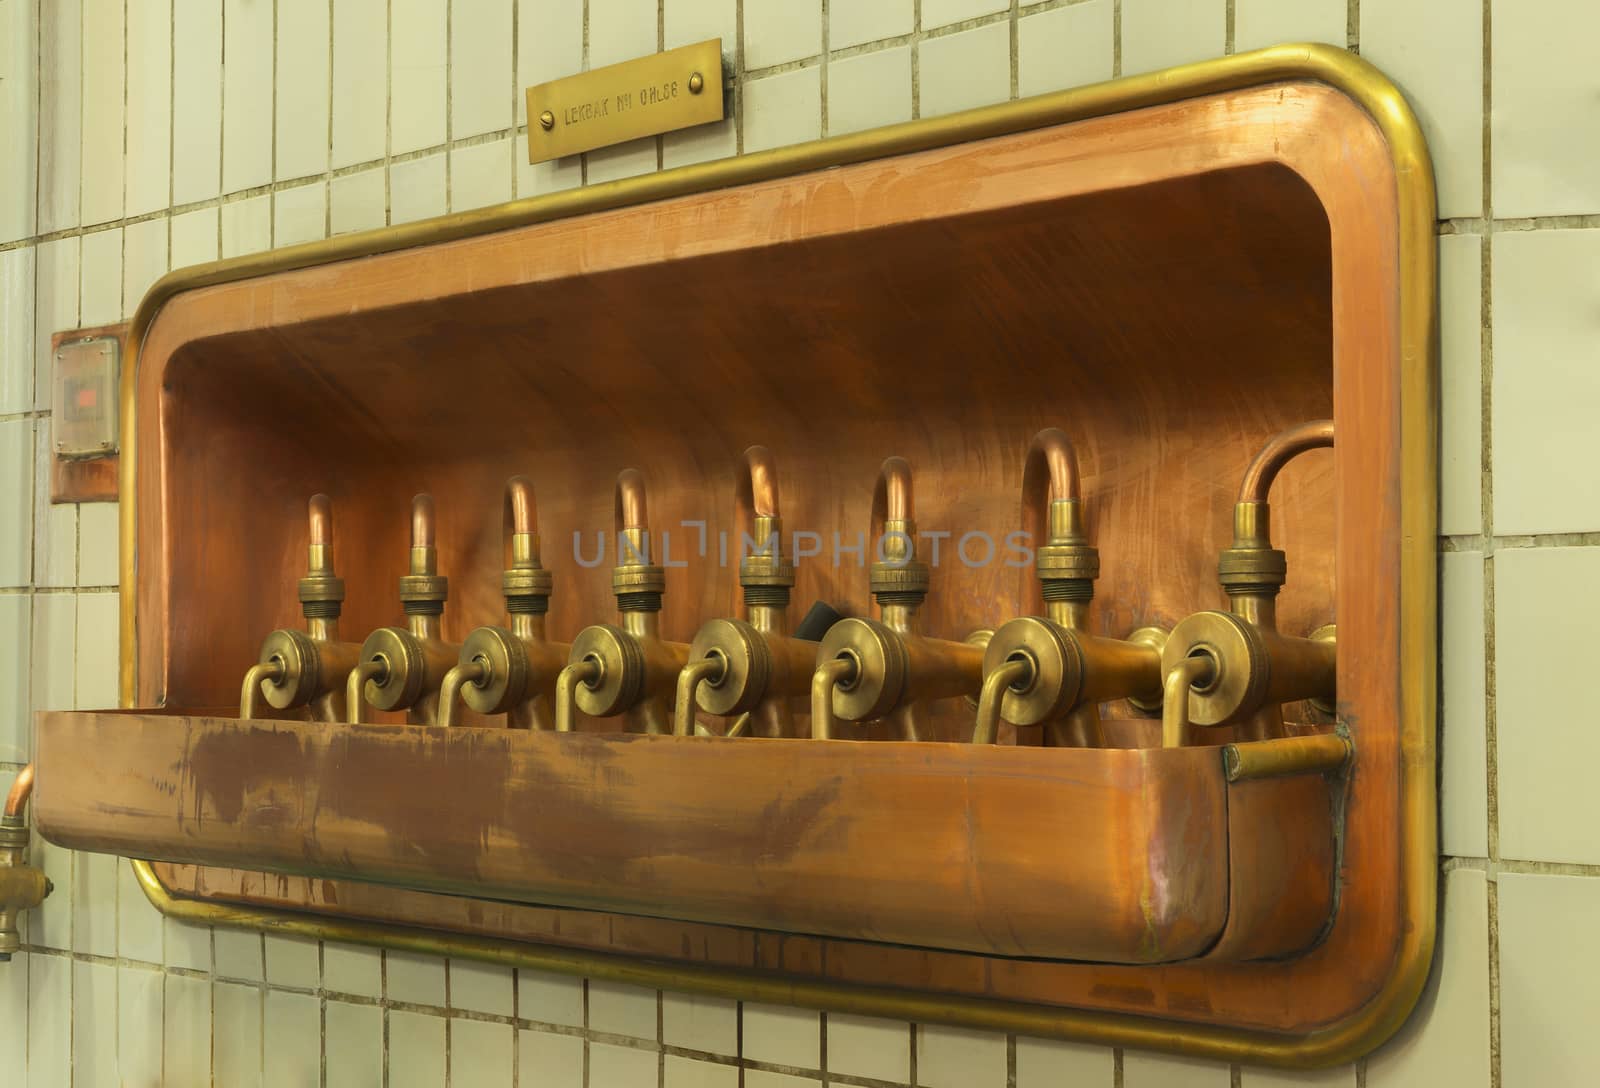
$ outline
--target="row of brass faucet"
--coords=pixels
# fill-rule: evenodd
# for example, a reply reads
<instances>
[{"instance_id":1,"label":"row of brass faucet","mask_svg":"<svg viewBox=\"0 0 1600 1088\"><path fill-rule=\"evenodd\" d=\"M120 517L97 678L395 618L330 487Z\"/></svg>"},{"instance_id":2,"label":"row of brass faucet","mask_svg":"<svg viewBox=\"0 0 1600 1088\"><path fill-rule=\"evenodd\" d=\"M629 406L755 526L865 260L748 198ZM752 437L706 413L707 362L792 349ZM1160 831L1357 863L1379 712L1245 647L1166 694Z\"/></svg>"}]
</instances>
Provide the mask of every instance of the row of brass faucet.
<instances>
[{"instance_id":1,"label":"row of brass faucet","mask_svg":"<svg viewBox=\"0 0 1600 1088\"><path fill-rule=\"evenodd\" d=\"M509 626L480 626L458 645L441 639L440 624L449 586L438 570L432 499L420 494L413 499L409 572L399 580L406 626L380 628L359 645L341 640L337 626L345 588L333 571L331 502L324 494L310 501L308 573L297 586L307 629L272 631L242 683L241 718L256 717L260 697L277 709L305 708L316 720L362 722L365 707L405 712L408 723L454 726L462 703L483 715L505 715L510 728L572 730L575 708L592 717L618 717L630 733L710 734L694 711L732 720L722 736L834 737L836 721L888 723L905 740L921 739L917 709L930 701L960 698L976 701L975 743L994 743L1001 719L1019 726L1041 725L1047 746L1103 746L1099 703L1120 698L1163 716L1163 745L1186 745L1191 725L1231 725L1237 740L1269 740L1287 736L1282 706L1303 699L1332 707L1336 648L1332 625L1303 638L1278 632L1274 604L1287 572L1285 553L1271 546L1268 491L1282 465L1303 450L1333 445L1332 421L1317 421L1287 430L1269 441L1246 471L1234 515L1234 540L1221 554L1218 576L1231 608L1192 614L1171 630L1145 626L1121 640L1089 634L1089 614L1100 557L1085 533L1076 453L1061 430L1040 431L1029 447L1022 480L1024 531L1045 541L1033 559L1044 615L1021 617L958 642L922 635L918 615L930 586L930 568L917 555L910 465L898 456L884 461L874 492L871 539L878 545L869 575L879 619L839 618L816 643L791 634L787 613L796 567L781 551L782 528L772 456L763 446L747 449L735 505L742 539L761 543L739 560L746 618L713 618L686 644L659 634L665 570L651 561L644 479L635 468L620 473L615 489L619 564L611 572L619 621L585 627L570 645L549 640L544 626L553 577L541 564L533 485L514 476L505 489L510 562L501 579ZM794 702L810 693L810 733L797 728Z\"/></svg>"}]
</instances>

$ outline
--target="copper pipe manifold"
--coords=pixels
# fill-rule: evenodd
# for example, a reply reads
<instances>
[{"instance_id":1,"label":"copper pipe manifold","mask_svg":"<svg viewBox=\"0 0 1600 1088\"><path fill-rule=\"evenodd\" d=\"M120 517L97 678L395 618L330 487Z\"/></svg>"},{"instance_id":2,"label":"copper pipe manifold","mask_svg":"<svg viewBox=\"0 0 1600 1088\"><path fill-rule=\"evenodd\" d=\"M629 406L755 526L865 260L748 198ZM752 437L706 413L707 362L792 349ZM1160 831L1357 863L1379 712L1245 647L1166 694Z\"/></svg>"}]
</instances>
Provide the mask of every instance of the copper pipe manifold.
<instances>
[{"instance_id":1,"label":"copper pipe manifold","mask_svg":"<svg viewBox=\"0 0 1600 1088\"><path fill-rule=\"evenodd\" d=\"M366 703L385 711L404 710L410 724L437 724L439 698L445 675L457 662L460 646L441 639L441 617L448 598L448 580L437 573L434 501L429 494L417 494L411 504L411 537L409 572L399 580L399 594L408 619L407 627L384 627L370 634L361 647L359 663L351 672L347 687L348 719L353 725L362 722Z\"/></svg>"},{"instance_id":2,"label":"copper pipe manifold","mask_svg":"<svg viewBox=\"0 0 1600 1088\"><path fill-rule=\"evenodd\" d=\"M508 727L547 730L555 726L550 694L568 657L569 645L546 640L545 618L552 589L552 574L542 566L538 538L535 493L529 478L515 475L506 484L503 524L509 554L501 585L511 627L483 626L470 633L462 645L456 665L445 675L440 693L439 725L455 726L460 702L485 715L506 714Z\"/></svg>"},{"instance_id":3,"label":"copper pipe manifold","mask_svg":"<svg viewBox=\"0 0 1600 1088\"><path fill-rule=\"evenodd\" d=\"M593 717L624 716L627 731L658 734L672 732L671 700L676 678L688 660L689 645L660 638L659 614L666 582L663 568L651 562L645 481L638 469L628 468L619 473L615 489L614 518L618 555L611 577L619 613L619 625L601 624L583 629L571 645L567 667L557 676L555 706L556 730L571 731L574 707Z\"/></svg>"},{"instance_id":4,"label":"copper pipe manifold","mask_svg":"<svg viewBox=\"0 0 1600 1088\"><path fill-rule=\"evenodd\" d=\"M753 445L744 452L745 471L740 475L735 499L736 523L740 551L739 578L746 614L744 619L713 619L702 626L691 644L688 662L679 676L674 711L674 734L693 736L695 707L714 715L734 718L723 736L739 736L748 732L767 737L796 737L792 700L807 691L816 657L816 643L789 637L788 607L795 578L794 563L782 554L782 526L773 457L767 448Z\"/></svg>"},{"instance_id":5,"label":"copper pipe manifold","mask_svg":"<svg viewBox=\"0 0 1600 1088\"><path fill-rule=\"evenodd\" d=\"M38 907L53 890L53 884L42 871L25 863L29 837L25 816L34 785L34 766L30 763L21 770L8 792L0 825L0 962L8 962L21 947L20 918L23 911Z\"/></svg>"},{"instance_id":6,"label":"copper pipe manifold","mask_svg":"<svg viewBox=\"0 0 1600 1088\"><path fill-rule=\"evenodd\" d=\"M309 499L307 523L308 557L306 575L298 582L298 595L307 629L302 632L288 627L271 632L262 643L257 663L246 672L241 691L240 718L256 718L261 697L278 710L305 708L312 720L331 722L345 717L345 691L348 675L359 657L360 647L340 639L339 620L345 595L344 583L334 572L332 505L329 496L320 493Z\"/></svg>"},{"instance_id":7,"label":"copper pipe manifold","mask_svg":"<svg viewBox=\"0 0 1600 1088\"><path fill-rule=\"evenodd\" d=\"M992 632L979 630L962 643L920 635L919 611L931 581L929 567L917 557L911 468L902 457L890 457L883 462L875 485L871 522L876 551L869 582L879 608L879 621L849 617L833 625L819 644L812 684L812 737L830 739L835 718L858 722L888 720L895 724L904 740L921 740L915 709L920 702L959 697L975 699L981 686L984 648Z\"/></svg>"},{"instance_id":8,"label":"copper pipe manifold","mask_svg":"<svg viewBox=\"0 0 1600 1088\"><path fill-rule=\"evenodd\" d=\"M1329 419L1295 426L1273 437L1251 462L1244 475L1234 513L1234 540L1219 558L1219 581L1230 599L1230 611L1200 611L1177 624L1163 651L1162 670L1168 681L1163 744L1173 746L1187 743L1187 725L1232 725L1238 740L1269 740L1286 736L1281 705L1300 699L1331 701L1335 691L1336 631L1329 624L1307 639L1284 635L1277 630L1275 600L1288 574L1285 553L1271 546L1268 493L1279 472L1292 459L1305 451L1334 446L1334 423ZM1174 671L1194 657L1209 660L1209 667L1192 670L1182 711L1175 707Z\"/></svg>"}]
</instances>

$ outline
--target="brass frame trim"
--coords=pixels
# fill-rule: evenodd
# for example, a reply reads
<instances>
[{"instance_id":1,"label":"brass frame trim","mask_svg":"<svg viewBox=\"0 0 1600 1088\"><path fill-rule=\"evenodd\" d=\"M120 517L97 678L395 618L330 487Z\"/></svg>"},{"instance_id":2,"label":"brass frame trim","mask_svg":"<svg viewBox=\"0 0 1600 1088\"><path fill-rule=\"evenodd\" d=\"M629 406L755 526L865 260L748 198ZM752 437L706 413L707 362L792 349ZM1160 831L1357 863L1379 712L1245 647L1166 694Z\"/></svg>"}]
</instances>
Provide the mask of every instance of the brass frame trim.
<instances>
[{"instance_id":1,"label":"brass frame trim","mask_svg":"<svg viewBox=\"0 0 1600 1088\"><path fill-rule=\"evenodd\" d=\"M133 318L122 380L121 635L120 697L130 707L136 694L136 429L134 392L143 339L164 303L182 291L901 154L1283 81L1319 81L1348 96L1372 118L1389 147L1397 183L1401 449L1400 746L1402 929L1388 977L1373 998L1353 1015L1314 1032L1296 1036L1074 1009L915 993L629 958L377 924L350 923L314 915L197 901L172 895L145 861L132 862L143 890L161 913L190 922L253 928L483 960L642 985L897 1018L1183 1053L1222 1061L1310 1067L1337 1064L1369 1052L1393 1034L1412 1011L1430 970L1437 926L1435 745L1437 634L1437 591L1434 578L1437 486L1435 189L1430 156L1416 116L1395 85L1369 63L1332 45L1302 44L1279 46L950 115L612 182L169 272L149 290Z\"/></svg>"}]
</instances>

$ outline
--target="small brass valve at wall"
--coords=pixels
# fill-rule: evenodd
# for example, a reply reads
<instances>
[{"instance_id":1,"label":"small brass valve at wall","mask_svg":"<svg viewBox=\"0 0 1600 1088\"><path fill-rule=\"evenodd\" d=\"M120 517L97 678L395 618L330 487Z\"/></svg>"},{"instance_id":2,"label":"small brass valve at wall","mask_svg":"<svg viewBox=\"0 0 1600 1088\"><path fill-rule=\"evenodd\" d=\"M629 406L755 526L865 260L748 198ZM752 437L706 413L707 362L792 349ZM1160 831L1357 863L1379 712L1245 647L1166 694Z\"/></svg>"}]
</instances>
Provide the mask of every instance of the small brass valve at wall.
<instances>
[{"instance_id":1,"label":"small brass valve at wall","mask_svg":"<svg viewBox=\"0 0 1600 1088\"><path fill-rule=\"evenodd\" d=\"M1165 693L1163 744L1170 747L1185 744L1187 725L1233 725L1236 740L1266 740L1286 736L1282 704L1303 699L1331 701L1334 695L1336 663L1335 629L1328 625L1307 638L1284 635L1276 627L1276 596L1288 577L1285 553L1271 546L1269 494L1272 483L1287 462L1304 451L1334 446L1334 422L1326 420L1300 425L1278 434L1263 448L1246 471L1234 513L1233 543L1220 554L1219 579L1230 600L1230 610L1199 612L1179 622L1167 642L1162 659Z\"/></svg>"},{"instance_id":2,"label":"small brass valve at wall","mask_svg":"<svg viewBox=\"0 0 1600 1088\"><path fill-rule=\"evenodd\" d=\"M242 684L240 718L255 718L262 695L271 706L280 710L307 707L313 721L338 722L345 717L345 684L358 659L360 646L340 640L339 621L345 594L344 581L335 575L332 555L333 533L331 499L322 493L310 498L308 512L308 569L298 584L298 595L307 627L304 632L288 628L273 631L263 642L256 665L249 668Z\"/></svg>"},{"instance_id":3,"label":"small brass valve at wall","mask_svg":"<svg viewBox=\"0 0 1600 1088\"><path fill-rule=\"evenodd\" d=\"M1022 510L1025 535L1033 542L1048 525L1046 541L1034 551L1036 580L1046 615L1017 618L999 627L985 652L984 679L973 737L974 743L993 743L1001 717L1021 727L1043 723L1045 744L1052 746L1097 747L1104 745L1098 703L1125 697L1144 710L1160 706L1161 651L1168 632L1156 626L1141 627L1123 641L1089 634L1088 613L1100 567L1098 550L1088 542L1084 529L1079 468L1074 448L1063 432L1051 427L1035 436L1025 457Z\"/></svg>"},{"instance_id":4,"label":"small brass valve at wall","mask_svg":"<svg viewBox=\"0 0 1600 1088\"><path fill-rule=\"evenodd\" d=\"M22 911L39 907L53 890L53 884L42 871L27 864L29 833L25 817L34 779L34 767L29 763L17 776L8 794L0 821L0 962L8 962L21 947L20 922Z\"/></svg>"},{"instance_id":5,"label":"small brass valve at wall","mask_svg":"<svg viewBox=\"0 0 1600 1088\"><path fill-rule=\"evenodd\" d=\"M856 618L843 619L830 629L819 645L811 687L812 737L830 739L835 717L856 722L889 720L905 740L921 740L916 714L918 703L948 698L976 698L981 684L984 648L993 632L977 631L963 643L921 635L919 611L931 584L929 567L917 557L911 471L904 458L892 457L883 462L875 489L872 514L872 538L877 549L869 581L880 611L879 621Z\"/></svg>"},{"instance_id":6,"label":"small brass valve at wall","mask_svg":"<svg viewBox=\"0 0 1600 1088\"><path fill-rule=\"evenodd\" d=\"M359 662L351 672L346 692L350 722L361 723L364 703L385 711L404 710L408 724L436 724L439 694L445 674L456 664L461 646L441 640L441 619L448 596L448 579L438 574L433 497L420 493L412 499L409 572L399 580L400 599L408 620L406 627L385 627L371 633L362 645Z\"/></svg>"},{"instance_id":7,"label":"small brass valve at wall","mask_svg":"<svg viewBox=\"0 0 1600 1088\"><path fill-rule=\"evenodd\" d=\"M662 735L672 730L671 700L676 678L688 659L689 645L661 639L659 622L665 583L664 568L651 562L645 483L640 471L630 468L619 474L615 491L615 519L617 559L612 578L620 622L590 626L578 634L556 683L556 729L571 731L574 705L592 717L623 716L627 731Z\"/></svg>"},{"instance_id":8,"label":"small brass valve at wall","mask_svg":"<svg viewBox=\"0 0 1600 1088\"><path fill-rule=\"evenodd\" d=\"M504 523L511 558L501 582L511 627L485 626L472 631L463 642L457 664L446 675L442 684L438 721L443 727L456 725L459 704L464 701L473 711L488 715L506 714L508 727L547 730L555 726L550 694L557 676L566 663L570 646L546 639L545 621L552 589L552 574L541 564L534 488L525 476L513 476L506 484Z\"/></svg>"},{"instance_id":9,"label":"small brass valve at wall","mask_svg":"<svg viewBox=\"0 0 1600 1088\"><path fill-rule=\"evenodd\" d=\"M745 466L735 500L740 553L739 578L746 610L746 619L714 619L703 625L692 641L688 662L679 677L674 714L674 733L693 735L695 706L711 714L736 718L727 735L753 734L768 737L797 737L792 700L808 691L818 644L789 636L788 607L795 578L794 563L783 555L777 484L771 453L764 447L754 445L744 452Z\"/></svg>"}]
</instances>

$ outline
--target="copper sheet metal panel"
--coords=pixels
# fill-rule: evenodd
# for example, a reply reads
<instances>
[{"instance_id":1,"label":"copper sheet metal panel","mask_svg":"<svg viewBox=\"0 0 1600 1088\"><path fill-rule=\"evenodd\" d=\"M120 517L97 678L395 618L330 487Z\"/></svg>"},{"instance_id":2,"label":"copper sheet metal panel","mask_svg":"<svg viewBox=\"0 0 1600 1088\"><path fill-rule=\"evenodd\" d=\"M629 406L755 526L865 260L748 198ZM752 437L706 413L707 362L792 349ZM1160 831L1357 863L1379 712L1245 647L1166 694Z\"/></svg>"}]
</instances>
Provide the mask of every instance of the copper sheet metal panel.
<instances>
[{"instance_id":1,"label":"copper sheet metal panel","mask_svg":"<svg viewBox=\"0 0 1600 1088\"><path fill-rule=\"evenodd\" d=\"M1005 955L1159 963L1195 957L1214 943L1227 918L1227 809L1220 751L1216 748L1115 750L1071 754L971 745L732 740L392 726L338 726L147 715L43 714L39 762L59 765L76 752L81 773L39 791L36 824L51 841L74 848L204 864L230 863L300 875L355 878L419 889L735 925L756 922L775 930ZM1040 826L1082 828L1071 838L1031 835ZM175 753L182 757L163 774L150 773Z\"/></svg>"},{"instance_id":2,"label":"copper sheet metal panel","mask_svg":"<svg viewBox=\"0 0 1600 1088\"><path fill-rule=\"evenodd\" d=\"M1276 624L1289 637L1338 621L1338 719L1355 744L1348 782L1311 775L1216 785L1225 822L1175 830L1166 801L1078 807L1067 782L1108 785L1166 767L1165 753L774 741L808 771L782 777L740 742L621 738L597 721L566 741L628 761L725 747L767 792L711 799L649 772L607 803L657 805L645 868L688 864L661 844L710 833L693 820L720 805L763 813L724 846L798 833L784 803L835 778L886 843L916 843L877 892L907 909L845 913L795 890L799 870L769 874L786 889L764 902L745 884L665 880L649 916L616 910L632 893L617 886L540 906L488 902L472 864L515 847L511 836L403 873L378 825L443 836L422 817L439 801L413 794L364 830L341 816L338 835L367 843L363 876L442 881L475 897L249 869L310 870L283 833L302 813L239 799L252 829L183 812L153 784L171 780L206 812L212 795L174 776L186 755L173 730L329 753L356 734L307 726L53 716L43 731L151 747L115 781L175 851L173 827L277 854L171 857L141 875L170 913L471 955L731 996L1198 1052L1229 1060L1328 1064L1365 1052L1395 1030L1416 999L1431 955L1434 923L1435 376L1433 197L1427 153L1406 103L1375 70L1339 50L1286 47L959 115L187 270L158 283L135 319L124 377L123 703L132 706L227 706L264 632L294 622L306 496L327 491L338 509L348 632L397 622L406 498L421 490L439 498L439 568L452 578L446 641L500 617L501 489L509 474L534 479L554 591L547 623L556 641L613 616L608 567L579 564L611 519L612 479L627 464L648 473L654 527L672 529L675 560L694 542L685 519L731 528L740 450L759 442L776 455L786 526L852 539L865 531L876 468L891 453L913 464L921 529L952 532L922 613L926 635L953 640L1034 610L1031 570L951 560L961 533L1016 529L1022 460L1031 434L1058 425L1079 451L1087 529L1102 558L1092 632L1114 637L1226 604L1216 579L1242 471L1268 436L1306 420L1333 418L1339 447L1297 457L1273 487L1273 543L1290 557ZM1059 861L1190 881L1197 904L1226 882L1225 911L1130 958L1192 957L1155 966L1031 959L994 952L1067 946L1052 914L1087 892L1123 904L1131 883L1076 884ZM41 740L37 804L46 831L136 853L132 834L77 774L83 750ZM662 637L686 642L705 618L735 614L736 569L695 559L668 569ZM938 765L1005 812L1011 759L1048 818L972 823L985 849L940 866L968 800L933 786ZM798 558L795 604L821 598L865 614L868 573L849 559ZM1229 860L1206 876L1166 860L1088 858L1086 843L1207 842L1225 827ZM518 745L553 741L470 730L460 739L378 726L379 750L464 744L508 772ZM577 892L582 881L544 855L495 872ZM928 723L933 736L970 736L971 709L950 699ZM891 775L909 776L918 822L884 816ZM948 882L983 865L983 893L1017 898L997 913ZM838 872L879 863L844 837L821 851ZM1105 723L1113 744L1154 743L1147 719ZM1130 932L1101 916L1101 962L1127 951Z\"/></svg>"}]
</instances>

